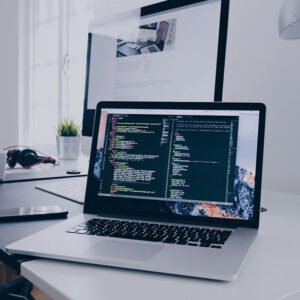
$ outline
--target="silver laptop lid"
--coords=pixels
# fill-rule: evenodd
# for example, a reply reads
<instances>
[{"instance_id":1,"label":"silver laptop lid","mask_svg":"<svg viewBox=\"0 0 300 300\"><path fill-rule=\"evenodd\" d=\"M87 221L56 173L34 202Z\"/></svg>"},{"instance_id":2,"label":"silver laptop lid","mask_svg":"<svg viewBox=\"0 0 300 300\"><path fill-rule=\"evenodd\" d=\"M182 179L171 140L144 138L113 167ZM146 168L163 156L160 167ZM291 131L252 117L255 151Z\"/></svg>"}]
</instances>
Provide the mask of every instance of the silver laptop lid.
<instances>
[{"instance_id":1,"label":"silver laptop lid","mask_svg":"<svg viewBox=\"0 0 300 300\"><path fill-rule=\"evenodd\" d=\"M265 108L263 104L195 103L99 102L97 109L94 130L87 190L85 204L85 212L166 221L238 226L258 227L260 198Z\"/></svg>"}]
</instances>

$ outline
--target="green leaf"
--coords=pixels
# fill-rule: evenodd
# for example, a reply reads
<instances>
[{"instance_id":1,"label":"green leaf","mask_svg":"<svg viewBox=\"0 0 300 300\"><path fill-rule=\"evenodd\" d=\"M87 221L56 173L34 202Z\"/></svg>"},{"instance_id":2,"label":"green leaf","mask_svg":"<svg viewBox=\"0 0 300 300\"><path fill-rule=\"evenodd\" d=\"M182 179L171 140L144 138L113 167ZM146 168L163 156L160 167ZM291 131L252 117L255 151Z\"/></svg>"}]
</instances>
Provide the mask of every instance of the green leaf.
<instances>
[{"instance_id":1,"label":"green leaf","mask_svg":"<svg viewBox=\"0 0 300 300\"><path fill-rule=\"evenodd\" d=\"M81 132L81 129L79 125L76 125L76 124L73 120L69 119L64 119L58 124L57 129L57 135L60 136L80 136Z\"/></svg>"}]
</instances>

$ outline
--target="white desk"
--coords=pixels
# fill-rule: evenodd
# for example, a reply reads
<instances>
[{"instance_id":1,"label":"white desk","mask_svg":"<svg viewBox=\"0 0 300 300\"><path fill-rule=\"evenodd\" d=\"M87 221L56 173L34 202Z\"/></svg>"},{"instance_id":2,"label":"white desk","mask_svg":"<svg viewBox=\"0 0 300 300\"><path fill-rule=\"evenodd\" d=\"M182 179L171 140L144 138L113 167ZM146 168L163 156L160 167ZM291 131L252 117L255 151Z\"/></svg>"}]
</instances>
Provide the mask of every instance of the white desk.
<instances>
[{"instance_id":1,"label":"white desk","mask_svg":"<svg viewBox=\"0 0 300 300\"><path fill-rule=\"evenodd\" d=\"M264 191L262 205L268 208L268 212L262 213L259 235L247 259L239 278L233 282L222 282L194 279L113 268L41 259L23 263L21 274L26 277L56 300L61 299L105 299L139 300L170 299L175 300L190 299L231 299L248 300L259 299L267 300L282 299L286 296L291 295L300 289L300 196L269 191Z\"/></svg>"},{"instance_id":2,"label":"white desk","mask_svg":"<svg viewBox=\"0 0 300 300\"><path fill-rule=\"evenodd\" d=\"M40 164L33 167L29 169L22 169L16 168L10 169L5 171L5 176L4 183L32 180L50 179L68 177L76 176L78 175L69 175L65 172L68 170L73 169L79 170L81 172L78 176L87 175L88 171L88 163L89 157L82 155L78 160L60 160L59 165L45 164Z\"/></svg>"}]
</instances>

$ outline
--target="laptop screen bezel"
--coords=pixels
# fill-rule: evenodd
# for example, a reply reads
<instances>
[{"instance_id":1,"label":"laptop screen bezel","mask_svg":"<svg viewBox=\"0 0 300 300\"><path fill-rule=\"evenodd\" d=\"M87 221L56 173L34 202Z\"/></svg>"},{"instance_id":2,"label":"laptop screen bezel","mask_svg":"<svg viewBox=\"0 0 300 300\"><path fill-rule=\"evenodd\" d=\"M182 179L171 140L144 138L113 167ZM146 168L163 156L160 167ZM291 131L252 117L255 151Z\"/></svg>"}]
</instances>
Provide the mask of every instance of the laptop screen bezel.
<instances>
[{"instance_id":1,"label":"laptop screen bezel","mask_svg":"<svg viewBox=\"0 0 300 300\"><path fill-rule=\"evenodd\" d=\"M84 209L84 213L93 214L97 214L105 216L120 218L148 220L162 222L183 223L201 225L208 225L228 227L240 227L259 228L259 223L261 192L262 171L263 159L264 138L265 118L265 105L261 103L246 103L202 102L198 103L192 102L120 102L116 101L108 102L104 101L98 103L94 123L93 135L89 168ZM134 212L130 213L122 211L116 206L113 210L105 211L101 206L101 198L106 196L98 196L98 186L94 179L93 173L96 154L101 111L103 109L110 109L108 108L119 109L158 109L162 110L166 109L189 110L224 110L255 111L259 111L259 119L256 164L253 219L249 220L241 220L220 218L208 217L198 217L175 215L153 215ZM109 196L110 201L114 201L114 197ZM127 198L120 198L125 200Z\"/></svg>"}]
</instances>

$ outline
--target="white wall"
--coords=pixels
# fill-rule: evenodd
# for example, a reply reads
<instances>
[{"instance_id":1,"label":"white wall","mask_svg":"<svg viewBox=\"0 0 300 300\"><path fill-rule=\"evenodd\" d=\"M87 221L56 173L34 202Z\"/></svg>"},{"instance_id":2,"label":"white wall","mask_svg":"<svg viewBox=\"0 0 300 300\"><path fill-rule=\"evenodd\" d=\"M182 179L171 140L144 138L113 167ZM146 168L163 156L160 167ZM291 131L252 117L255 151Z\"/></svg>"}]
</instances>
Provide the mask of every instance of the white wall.
<instances>
[{"instance_id":1,"label":"white wall","mask_svg":"<svg viewBox=\"0 0 300 300\"><path fill-rule=\"evenodd\" d=\"M300 194L300 98L300 40L280 40L278 33L278 16L283 0L231 0L225 75L224 84L224 101L260 101L265 103L267 107L267 120L265 153L264 158L263 186L269 188Z\"/></svg>"},{"instance_id":2,"label":"white wall","mask_svg":"<svg viewBox=\"0 0 300 300\"><path fill-rule=\"evenodd\" d=\"M290 41L281 40L278 35L277 25L279 13L283 0L231 0L224 86L224 101L261 101L267 104L267 121L263 184L266 187L300 194L300 126L298 125L300 112L300 40ZM18 0L0 0L0 38L1 42L0 53L0 147L17 143L18 139L18 61L19 57L18 50L19 45L18 28Z\"/></svg>"},{"instance_id":3,"label":"white wall","mask_svg":"<svg viewBox=\"0 0 300 300\"><path fill-rule=\"evenodd\" d=\"M278 33L278 20L279 12L284 0L231 0L224 86L224 101L242 102L247 101L254 102L261 101L267 105L267 117L263 181L264 187L300 194L300 132L298 124L298 115L300 115L300 40L292 41L285 41L280 39ZM102 6L105 2L108 8L112 9L110 1L102 0ZM142 0L131 0L138 6ZM96 13L94 18L100 17ZM105 10L95 9L99 12Z\"/></svg>"},{"instance_id":4,"label":"white wall","mask_svg":"<svg viewBox=\"0 0 300 300\"><path fill-rule=\"evenodd\" d=\"M19 92L18 94L19 78L19 38L18 34L19 30L19 11L18 0L0 0L0 42L1 40L0 49L0 148L18 143L18 100Z\"/></svg>"}]
</instances>

